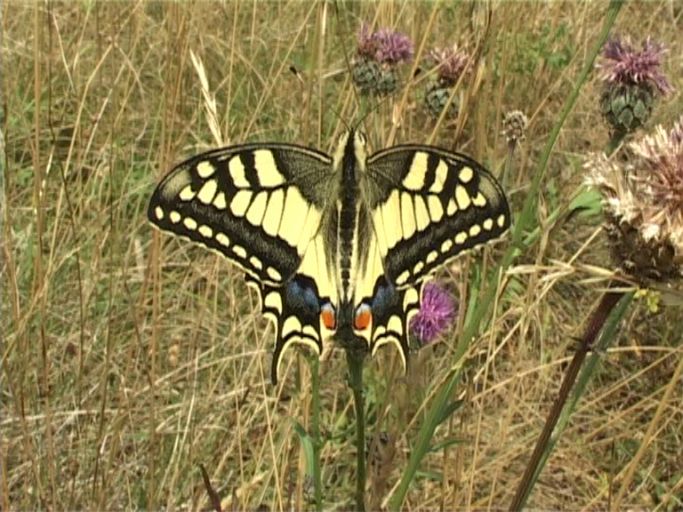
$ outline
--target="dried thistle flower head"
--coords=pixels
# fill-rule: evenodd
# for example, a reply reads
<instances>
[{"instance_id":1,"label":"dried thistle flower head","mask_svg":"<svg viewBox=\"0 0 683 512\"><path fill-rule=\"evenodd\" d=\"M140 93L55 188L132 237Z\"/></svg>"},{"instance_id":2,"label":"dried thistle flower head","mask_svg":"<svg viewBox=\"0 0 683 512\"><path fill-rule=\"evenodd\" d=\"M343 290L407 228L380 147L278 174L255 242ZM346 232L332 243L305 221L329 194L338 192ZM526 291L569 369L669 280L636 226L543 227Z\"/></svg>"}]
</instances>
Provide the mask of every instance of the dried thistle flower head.
<instances>
[{"instance_id":1,"label":"dried thistle flower head","mask_svg":"<svg viewBox=\"0 0 683 512\"><path fill-rule=\"evenodd\" d=\"M635 50L628 41L615 38L608 41L603 49L601 61L597 65L600 70L600 76L603 82L603 89L600 101L602 113L613 130L623 134L631 132L643 125L650 118L654 99L658 96L668 94L673 90L661 69L663 55L666 51L663 45L655 43L649 38L643 43L641 51Z\"/></svg>"},{"instance_id":2,"label":"dried thistle flower head","mask_svg":"<svg viewBox=\"0 0 683 512\"><path fill-rule=\"evenodd\" d=\"M514 148L519 142L525 139L525 132L528 125L528 117L521 111L515 110L506 113L503 120L503 128L502 133L506 138L508 145Z\"/></svg>"},{"instance_id":3,"label":"dried thistle flower head","mask_svg":"<svg viewBox=\"0 0 683 512\"><path fill-rule=\"evenodd\" d=\"M428 344L434 341L441 333L445 331L455 318L457 305L453 297L444 289L434 283L430 282L424 286L420 308L418 312L412 319L410 325L411 333L423 344Z\"/></svg>"},{"instance_id":4,"label":"dried thistle flower head","mask_svg":"<svg viewBox=\"0 0 683 512\"><path fill-rule=\"evenodd\" d=\"M363 24L358 34L357 41L358 45L357 50L358 57L352 65L352 78L362 93L388 94L395 91L398 87L398 77L394 68L400 63L409 61L413 55L413 44L408 36L385 28L372 32L367 25Z\"/></svg>"},{"instance_id":5,"label":"dried thistle flower head","mask_svg":"<svg viewBox=\"0 0 683 512\"><path fill-rule=\"evenodd\" d=\"M637 279L667 280L683 276L683 116L668 132L658 125L654 134L630 143L627 149L628 155L623 162L603 155L592 155L586 165L589 170L588 183L599 188L602 194L607 223L606 230L608 234L613 255L625 271Z\"/></svg>"}]
</instances>

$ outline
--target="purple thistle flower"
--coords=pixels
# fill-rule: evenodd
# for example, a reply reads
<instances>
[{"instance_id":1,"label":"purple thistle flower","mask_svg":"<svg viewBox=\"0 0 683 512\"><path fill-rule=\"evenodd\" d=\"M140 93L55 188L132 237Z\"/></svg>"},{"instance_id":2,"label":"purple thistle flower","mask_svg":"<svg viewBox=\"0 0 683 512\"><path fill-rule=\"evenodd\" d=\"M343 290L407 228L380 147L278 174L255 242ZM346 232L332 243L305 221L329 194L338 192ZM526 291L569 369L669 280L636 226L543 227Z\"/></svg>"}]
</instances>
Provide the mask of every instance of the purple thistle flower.
<instances>
[{"instance_id":1,"label":"purple thistle flower","mask_svg":"<svg viewBox=\"0 0 683 512\"><path fill-rule=\"evenodd\" d=\"M385 64L394 65L411 59L413 55L413 44L409 37L405 35L386 28L381 29L372 33L367 25L363 24L358 34L358 54L363 57Z\"/></svg>"},{"instance_id":2,"label":"purple thistle flower","mask_svg":"<svg viewBox=\"0 0 683 512\"><path fill-rule=\"evenodd\" d=\"M375 33L375 37L377 41L376 59L381 63L392 64L392 65L409 61L413 55L413 44L409 37L403 34L386 29L382 29Z\"/></svg>"},{"instance_id":3,"label":"purple thistle flower","mask_svg":"<svg viewBox=\"0 0 683 512\"><path fill-rule=\"evenodd\" d=\"M358 33L357 39L358 49L358 54L363 57L373 59L376 51L376 42L374 38L374 35L367 24L363 23Z\"/></svg>"},{"instance_id":4,"label":"purple thistle flower","mask_svg":"<svg viewBox=\"0 0 683 512\"><path fill-rule=\"evenodd\" d=\"M628 85L649 84L655 87L661 94L666 95L674 90L661 70L662 59L667 50L664 45L654 42L648 37L643 44L641 52L636 50L628 42L617 38L610 39L605 45L602 52L603 60L598 65L602 72L601 77L606 83Z\"/></svg>"},{"instance_id":5,"label":"purple thistle flower","mask_svg":"<svg viewBox=\"0 0 683 512\"><path fill-rule=\"evenodd\" d=\"M428 344L432 342L452 323L455 318L457 305L455 299L445 290L438 285L430 282L425 285L423 291L419 312L412 319L410 325L411 332L423 344Z\"/></svg>"},{"instance_id":6,"label":"purple thistle flower","mask_svg":"<svg viewBox=\"0 0 683 512\"><path fill-rule=\"evenodd\" d=\"M456 46L452 48L438 48L432 49L429 53L428 58L433 61L437 68L437 73L440 79L450 84L454 84L465 70L467 66L469 58L468 54Z\"/></svg>"}]
</instances>

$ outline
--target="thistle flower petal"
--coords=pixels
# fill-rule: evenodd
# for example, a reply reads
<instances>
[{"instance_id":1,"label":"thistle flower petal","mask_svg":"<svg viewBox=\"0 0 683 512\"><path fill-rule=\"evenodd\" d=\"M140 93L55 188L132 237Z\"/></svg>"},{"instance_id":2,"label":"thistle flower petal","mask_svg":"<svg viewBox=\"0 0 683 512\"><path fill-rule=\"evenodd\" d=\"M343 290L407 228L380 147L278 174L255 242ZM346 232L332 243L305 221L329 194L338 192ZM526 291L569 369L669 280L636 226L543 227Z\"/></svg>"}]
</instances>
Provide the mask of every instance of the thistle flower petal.
<instances>
[{"instance_id":1,"label":"thistle flower petal","mask_svg":"<svg viewBox=\"0 0 683 512\"><path fill-rule=\"evenodd\" d=\"M386 29L381 29L375 33L375 38L377 42L376 59L382 63L394 65L403 62L409 61L413 55L413 44L409 37L403 34Z\"/></svg>"},{"instance_id":2,"label":"thistle flower petal","mask_svg":"<svg viewBox=\"0 0 683 512\"><path fill-rule=\"evenodd\" d=\"M419 311L412 319L410 325L411 333L418 338L421 343L428 344L434 341L441 333L445 331L455 318L457 306L455 299L445 290L435 283L427 283L424 287Z\"/></svg>"},{"instance_id":3,"label":"thistle flower petal","mask_svg":"<svg viewBox=\"0 0 683 512\"><path fill-rule=\"evenodd\" d=\"M601 77L605 82L620 85L627 85L648 84L652 86L660 93L665 95L670 93L674 90L661 70L662 59L667 50L662 44L653 42L651 38L647 38L643 43L641 51L637 51L629 42L614 37L605 44L602 54L603 59L598 63L598 67L601 71Z\"/></svg>"},{"instance_id":4,"label":"thistle flower petal","mask_svg":"<svg viewBox=\"0 0 683 512\"><path fill-rule=\"evenodd\" d=\"M358 34L357 40L358 46L358 54L363 57L369 59L374 60L382 64L393 65L408 61L412 58L414 52L413 43L407 35L385 28L380 29L375 32L371 32L367 24L363 24Z\"/></svg>"},{"instance_id":5,"label":"thistle flower petal","mask_svg":"<svg viewBox=\"0 0 683 512\"><path fill-rule=\"evenodd\" d=\"M666 280L676 277L683 277L683 116L668 132L661 126L656 127L653 133L629 144L626 149L626 158L620 159L613 158L609 159L604 155L590 155L586 165L589 170L588 183L601 190L612 252L619 264L633 277Z\"/></svg>"},{"instance_id":6,"label":"thistle flower petal","mask_svg":"<svg viewBox=\"0 0 683 512\"><path fill-rule=\"evenodd\" d=\"M427 58L432 61L437 68L437 74L440 80L449 85L455 84L462 73L466 70L470 56L463 50L455 46L448 48L435 48L430 51Z\"/></svg>"}]
</instances>

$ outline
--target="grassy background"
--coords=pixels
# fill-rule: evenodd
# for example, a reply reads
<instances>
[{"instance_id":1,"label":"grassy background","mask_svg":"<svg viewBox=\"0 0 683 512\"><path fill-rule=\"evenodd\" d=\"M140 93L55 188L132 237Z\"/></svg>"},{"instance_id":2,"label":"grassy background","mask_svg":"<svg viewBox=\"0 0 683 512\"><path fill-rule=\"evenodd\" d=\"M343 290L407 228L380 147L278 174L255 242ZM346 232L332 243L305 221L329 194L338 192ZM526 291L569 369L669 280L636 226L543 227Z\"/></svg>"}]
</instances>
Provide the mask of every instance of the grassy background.
<instances>
[{"instance_id":1,"label":"grassy background","mask_svg":"<svg viewBox=\"0 0 683 512\"><path fill-rule=\"evenodd\" d=\"M283 362L286 372L276 390L268 382L273 333L238 271L216 255L152 231L143 213L156 181L176 162L218 143L207 122L200 82L190 60L190 50L202 60L217 107L219 136L227 143L267 140L291 141L330 150L337 132L360 116L344 58L354 53L354 34L362 20L404 31L425 48L457 42L481 51L480 67L460 83L461 114L457 122L434 123L419 103L428 78L421 72L406 91L381 104L365 123L374 148L398 142L430 142L468 153L500 174L508 152L500 127L504 112L522 108L531 119L526 141L515 155L505 184L514 209L522 203L531 170L600 25L604 4L496 4L487 23L487 4L451 6L422 3L343 4L337 17L331 4L285 3L81 3L2 3L2 101L5 150L2 210L2 372L0 376L0 497L4 509L200 508L209 504L198 465L204 466L226 509L303 508L311 492L293 422L307 423L310 411L307 365L293 353ZM549 217L568 204L583 180L583 155L604 148L609 137L598 110L599 83L595 79L583 91L554 151L538 210L540 237L501 283L497 314L470 350L466 377L459 389L465 406L437 431L434 442L457 440L426 458L406 502L406 509L505 507L511 499L584 322L611 271L598 214ZM654 314L639 302L628 313L617 346L604 355L602 366L528 501L538 508L606 508L628 462L643 441L650 447L627 491L625 504L654 509L682 507L683 475L680 468L682 412L679 391L650 439L643 436L680 357L681 310L663 308ZM397 481L430 396L449 368L457 326L438 343L418 351L406 376L401 375L389 350L367 366L367 408L372 446L371 503L379 507ZM335 350L321 363L324 492L327 506L350 507L354 482L353 411L341 352ZM672 48L664 70L681 91L682 12L677 3L628 3L617 21L618 31L640 41L651 34ZM501 254L500 245L445 269L438 276L461 299L460 326L479 270ZM653 122L671 123L682 110L679 91L655 110Z\"/></svg>"}]
</instances>

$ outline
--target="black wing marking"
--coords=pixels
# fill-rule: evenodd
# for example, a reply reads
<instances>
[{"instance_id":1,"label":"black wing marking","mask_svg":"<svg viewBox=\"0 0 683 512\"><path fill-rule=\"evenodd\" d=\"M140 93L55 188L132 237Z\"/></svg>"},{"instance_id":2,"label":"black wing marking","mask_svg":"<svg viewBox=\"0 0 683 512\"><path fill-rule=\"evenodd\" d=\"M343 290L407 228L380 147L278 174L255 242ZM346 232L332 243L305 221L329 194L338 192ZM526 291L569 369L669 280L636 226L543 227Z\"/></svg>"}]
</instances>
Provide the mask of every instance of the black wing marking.
<instances>
[{"instance_id":1,"label":"black wing marking","mask_svg":"<svg viewBox=\"0 0 683 512\"><path fill-rule=\"evenodd\" d=\"M366 202L372 213L372 220L386 274L392 283L400 288L420 282L438 267L468 249L497 238L509 228L511 219L508 203L500 186L489 172L469 157L428 146L399 146L376 153L367 160L366 185L362 188Z\"/></svg>"},{"instance_id":2,"label":"black wing marking","mask_svg":"<svg viewBox=\"0 0 683 512\"><path fill-rule=\"evenodd\" d=\"M280 144L252 144L219 149L198 155L176 166L160 183L153 194L148 209L148 219L157 227L215 250L234 262L259 281L275 285L282 284L296 272L309 242L318 230L331 185L332 159L325 154L300 146Z\"/></svg>"}]
</instances>

